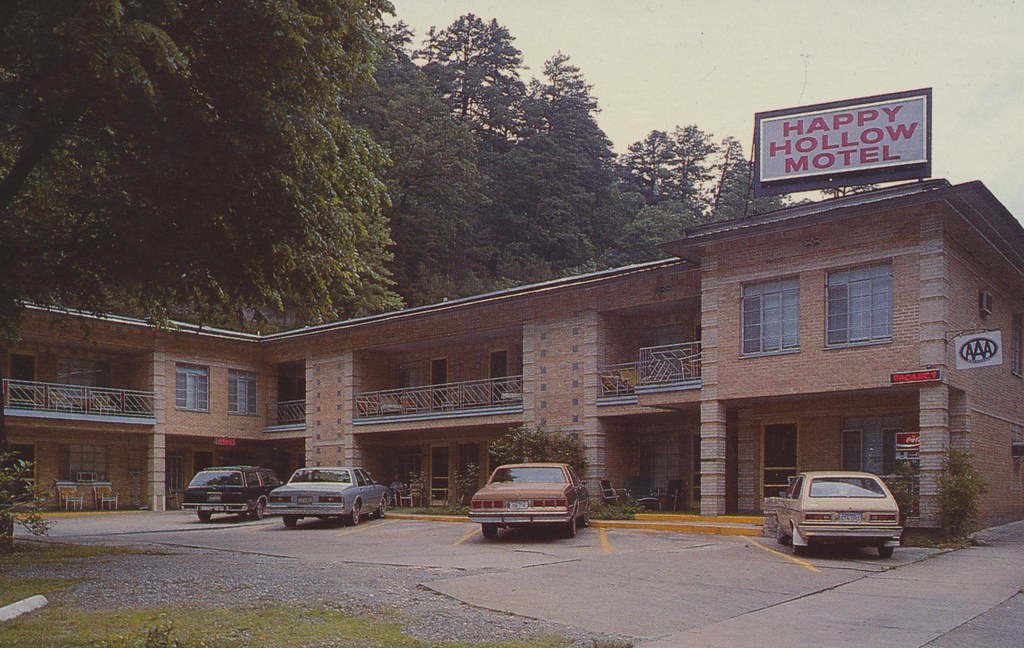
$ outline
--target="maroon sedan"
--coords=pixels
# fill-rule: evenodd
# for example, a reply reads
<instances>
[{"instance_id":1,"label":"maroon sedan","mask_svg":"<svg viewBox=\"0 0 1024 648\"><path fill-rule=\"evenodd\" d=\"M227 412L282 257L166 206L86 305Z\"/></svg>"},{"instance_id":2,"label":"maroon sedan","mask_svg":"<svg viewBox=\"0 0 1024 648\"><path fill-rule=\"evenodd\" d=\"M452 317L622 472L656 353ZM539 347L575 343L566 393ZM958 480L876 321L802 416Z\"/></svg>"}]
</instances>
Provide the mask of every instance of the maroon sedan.
<instances>
[{"instance_id":1,"label":"maroon sedan","mask_svg":"<svg viewBox=\"0 0 1024 648\"><path fill-rule=\"evenodd\" d=\"M524 463L503 465L496 469L485 486L472 497L470 516L471 522L480 522L484 538L496 539L499 529L543 525L558 527L565 537L574 537L577 528L589 524L590 504L587 488L569 465L556 463Z\"/></svg>"}]
</instances>

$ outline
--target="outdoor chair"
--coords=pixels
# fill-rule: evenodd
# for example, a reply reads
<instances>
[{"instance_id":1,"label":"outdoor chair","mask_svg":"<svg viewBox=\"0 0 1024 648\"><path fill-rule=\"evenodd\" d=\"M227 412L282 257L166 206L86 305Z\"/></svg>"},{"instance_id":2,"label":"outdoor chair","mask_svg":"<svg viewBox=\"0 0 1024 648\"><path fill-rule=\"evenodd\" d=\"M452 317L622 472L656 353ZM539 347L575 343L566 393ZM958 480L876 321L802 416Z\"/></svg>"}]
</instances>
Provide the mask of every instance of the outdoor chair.
<instances>
[{"instance_id":1,"label":"outdoor chair","mask_svg":"<svg viewBox=\"0 0 1024 648\"><path fill-rule=\"evenodd\" d=\"M662 510L664 510L664 504L671 502L671 510L675 511L679 510L679 506L683 498L683 494L685 482L681 479L669 479L667 482L667 487L663 502Z\"/></svg>"},{"instance_id":2,"label":"outdoor chair","mask_svg":"<svg viewBox=\"0 0 1024 648\"><path fill-rule=\"evenodd\" d=\"M602 500L607 503L618 502L620 498L628 498L628 492L624 489L616 489L610 480L605 479L600 481L600 484L602 496Z\"/></svg>"},{"instance_id":3,"label":"outdoor chair","mask_svg":"<svg viewBox=\"0 0 1024 648\"><path fill-rule=\"evenodd\" d=\"M59 506L65 510L72 510L73 507L81 511L83 507L84 498L78 491L77 487L73 486L58 486Z\"/></svg>"},{"instance_id":4,"label":"outdoor chair","mask_svg":"<svg viewBox=\"0 0 1024 648\"><path fill-rule=\"evenodd\" d=\"M105 485L101 485L93 487L95 503L97 510L113 510L118 508L118 494L113 492L111 486Z\"/></svg>"},{"instance_id":5,"label":"outdoor chair","mask_svg":"<svg viewBox=\"0 0 1024 648\"><path fill-rule=\"evenodd\" d=\"M660 495L652 489L650 479L643 477L635 476L627 479L626 484L626 492L641 506L650 510L661 510L661 505Z\"/></svg>"}]
</instances>

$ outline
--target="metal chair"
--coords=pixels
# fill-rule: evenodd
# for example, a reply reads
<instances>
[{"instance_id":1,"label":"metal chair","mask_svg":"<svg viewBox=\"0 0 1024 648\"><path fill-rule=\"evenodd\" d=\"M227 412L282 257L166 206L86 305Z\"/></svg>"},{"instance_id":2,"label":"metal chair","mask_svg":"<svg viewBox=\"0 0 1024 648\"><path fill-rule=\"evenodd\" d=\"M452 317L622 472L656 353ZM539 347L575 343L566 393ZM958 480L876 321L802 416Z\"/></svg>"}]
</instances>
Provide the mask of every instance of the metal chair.
<instances>
[{"instance_id":1,"label":"metal chair","mask_svg":"<svg viewBox=\"0 0 1024 648\"><path fill-rule=\"evenodd\" d=\"M108 485L93 486L95 502L97 510L113 510L118 508L118 494L112 492L112 487Z\"/></svg>"},{"instance_id":2,"label":"metal chair","mask_svg":"<svg viewBox=\"0 0 1024 648\"><path fill-rule=\"evenodd\" d=\"M71 510L76 507L80 512L83 508L84 498L78 491L77 487L73 486L58 486L58 494L60 507L65 510Z\"/></svg>"},{"instance_id":3,"label":"metal chair","mask_svg":"<svg viewBox=\"0 0 1024 648\"><path fill-rule=\"evenodd\" d=\"M618 502L620 498L628 498L629 494L625 489L615 489L611 481L612 480L604 479L599 481L602 495L602 500L607 503L611 503Z\"/></svg>"}]
</instances>

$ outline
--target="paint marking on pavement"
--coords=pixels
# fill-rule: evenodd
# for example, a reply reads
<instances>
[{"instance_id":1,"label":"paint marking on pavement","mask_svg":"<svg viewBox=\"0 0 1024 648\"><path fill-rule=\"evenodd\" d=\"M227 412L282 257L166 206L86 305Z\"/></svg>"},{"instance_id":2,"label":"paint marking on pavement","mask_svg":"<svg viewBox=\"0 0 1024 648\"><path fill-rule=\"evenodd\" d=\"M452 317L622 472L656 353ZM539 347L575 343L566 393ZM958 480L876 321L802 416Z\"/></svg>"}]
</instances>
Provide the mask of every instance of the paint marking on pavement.
<instances>
[{"instance_id":1,"label":"paint marking on pavement","mask_svg":"<svg viewBox=\"0 0 1024 648\"><path fill-rule=\"evenodd\" d=\"M599 536L601 544L602 551L605 553L612 553L613 549L611 544L607 536L606 528L601 527L599 530Z\"/></svg>"},{"instance_id":2,"label":"paint marking on pavement","mask_svg":"<svg viewBox=\"0 0 1024 648\"><path fill-rule=\"evenodd\" d=\"M341 530L334 535L338 537L344 536L360 532L364 530L376 528L394 523L394 520L383 520L372 523L362 523L356 526L351 526Z\"/></svg>"},{"instance_id":3,"label":"paint marking on pavement","mask_svg":"<svg viewBox=\"0 0 1024 648\"><path fill-rule=\"evenodd\" d=\"M465 534L455 541L452 545L459 545L466 541L478 533L479 529L475 528L475 529Z\"/></svg>"},{"instance_id":4,"label":"paint marking on pavement","mask_svg":"<svg viewBox=\"0 0 1024 648\"><path fill-rule=\"evenodd\" d=\"M795 557L768 547L747 536L741 536L746 540L753 544L755 546L767 552L785 559L801 566L808 570L816 573L821 571L818 567L807 561Z\"/></svg>"}]
</instances>

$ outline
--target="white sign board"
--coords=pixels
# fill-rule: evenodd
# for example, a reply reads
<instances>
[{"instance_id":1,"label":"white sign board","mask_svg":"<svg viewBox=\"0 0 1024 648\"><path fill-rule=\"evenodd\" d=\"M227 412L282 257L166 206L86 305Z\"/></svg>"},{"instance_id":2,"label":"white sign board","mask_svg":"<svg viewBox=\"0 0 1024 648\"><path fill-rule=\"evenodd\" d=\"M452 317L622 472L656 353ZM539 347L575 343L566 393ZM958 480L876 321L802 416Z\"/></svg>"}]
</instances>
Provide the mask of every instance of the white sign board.
<instances>
[{"instance_id":1,"label":"white sign board","mask_svg":"<svg viewBox=\"0 0 1024 648\"><path fill-rule=\"evenodd\" d=\"M997 330L960 336L954 339L957 369L966 369L998 365L1002 364L1002 355L1001 332Z\"/></svg>"}]
</instances>

